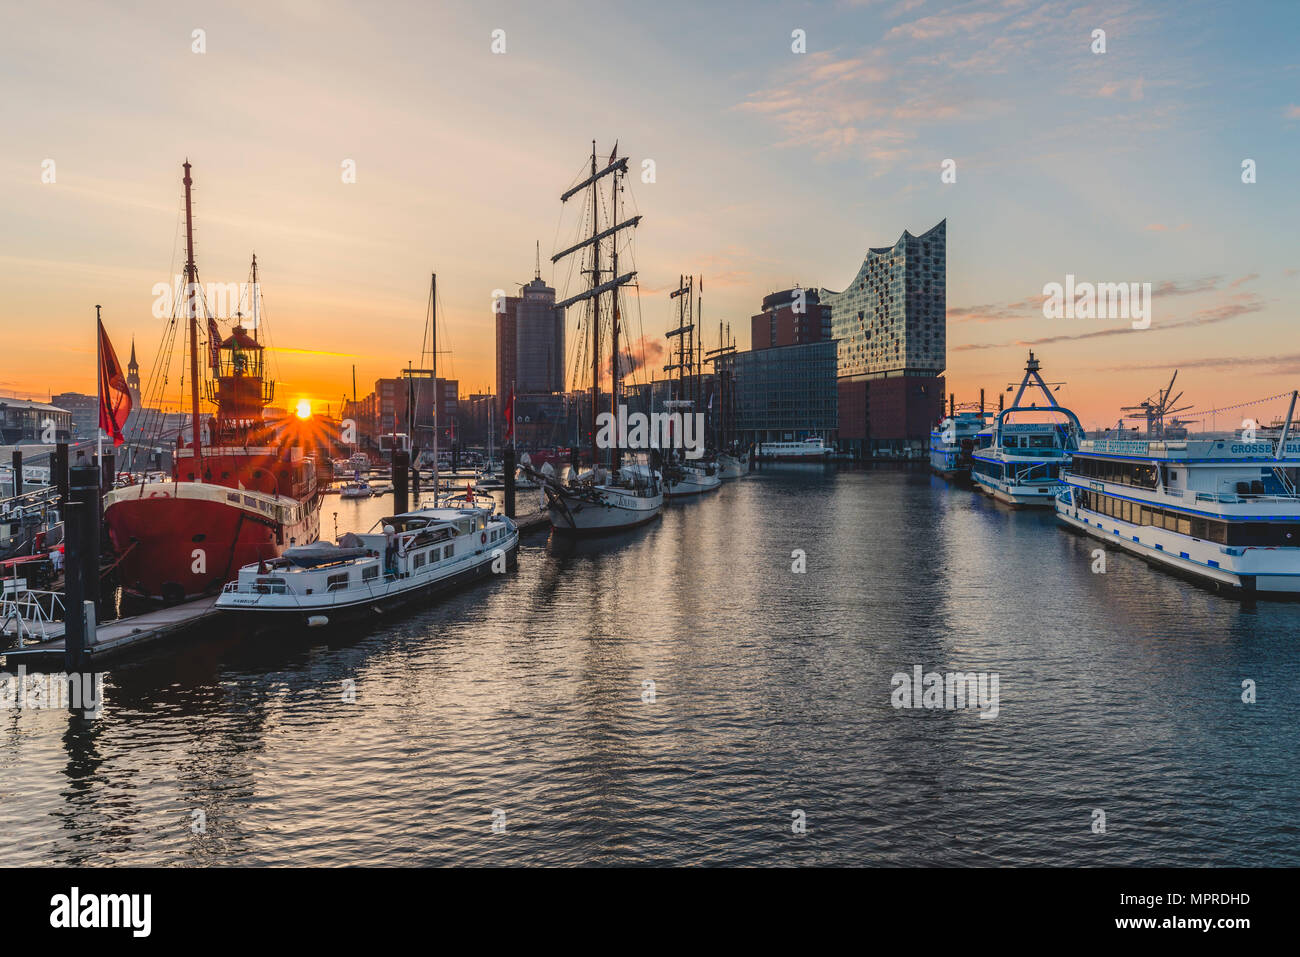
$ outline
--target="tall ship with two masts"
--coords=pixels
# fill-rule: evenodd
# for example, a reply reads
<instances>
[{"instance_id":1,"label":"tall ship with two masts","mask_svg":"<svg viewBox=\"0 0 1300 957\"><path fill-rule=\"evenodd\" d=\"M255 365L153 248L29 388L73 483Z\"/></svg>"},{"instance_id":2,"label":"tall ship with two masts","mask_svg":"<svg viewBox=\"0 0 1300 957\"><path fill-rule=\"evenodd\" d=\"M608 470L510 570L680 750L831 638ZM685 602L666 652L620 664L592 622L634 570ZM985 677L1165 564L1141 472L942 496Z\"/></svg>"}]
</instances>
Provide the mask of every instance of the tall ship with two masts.
<instances>
[{"instance_id":1,"label":"tall ship with two masts","mask_svg":"<svg viewBox=\"0 0 1300 957\"><path fill-rule=\"evenodd\" d=\"M702 276L700 280L697 299L696 278L679 276L679 287L669 295L678 303L677 326L667 332L668 341L676 343L676 349L664 370L670 374L669 383L671 396L664 404L673 425L679 425L683 432L673 444L683 447L662 449L664 464L664 493L669 498L684 498L715 490L722 484L715 462L702 458L692 459L687 457L685 447L685 432L688 417L700 414L702 374L700 358L702 335L697 336L698 316L702 311ZM706 429L700 429L695 441L704 442Z\"/></svg>"},{"instance_id":2,"label":"tall ship with two masts","mask_svg":"<svg viewBox=\"0 0 1300 957\"><path fill-rule=\"evenodd\" d=\"M1057 493L1062 487L1061 473L1084 435L1080 422L1072 411L1058 404L1049 386L1041 377L1039 360L1030 352L1024 375L1011 406L999 412L992 427L978 432L975 451L971 454L971 476L977 488L998 500L1014 506L1053 507ZM1022 405L1031 386L1040 391L1048 405ZM1010 421L1046 413L1056 421Z\"/></svg>"},{"instance_id":3,"label":"tall ship with two masts","mask_svg":"<svg viewBox=\"0 0 1300 957\"><path fill-rule=\"evenodd\" d=\"M609 414L617 421L621 396L620 336L623 330L619 291L636 278L636 270L619 274L620 234L640 223L641 215L619 221L620 195L627 172L627 157L617 157L617 146L602 169L593 141L589 175L561 195L561 203L581 195L585 202L584 223L590 233L552 257L553 264L577 252L581 271L589 280L586 289L555 304L556 310L583 303L590 376L590 425L591 467L561 480L534 470L530 474L542 485L554 531L564 534L594 534L614 532L639 526L659 517L664 500L661 475L647 463L626 462L616 440L607 448L598 447L598 422L602 411L600 386L603 362L609 360L611 381ZM603 342L606 315L609 335ZM608 311L601 309L607 298Z\"/></svg>"},{"instance_id":4,"label":"tall ship with two masts","mask_svg":"<svg viewBox=\"0 0 1300 957\"><path fill-rule=\"evenodd\" d=\"M287 548L317 541L321 495L314 462L302 449L303 426L296 421L276 422L265 419L265 410L274 397L274 381L266 377L265 348L261 341L256 256L252 268L252 330L244 328L241 315L227 336L222 337L203 300L194 257L190 168L188 161L184 164L186 232L186 295L178 299L167 337L173 337L183 308L188 334L189 430L177 436L171 481L127 485L104 496L104 516L113 547L119 556L118 575L125 591L139 598L176 602L218 591L245 564L278 557ZM204 423L200 400L201 389L213 410ZM199 308L204 311L206 346L200 344ZM161 390L165 374L155 373Z\"/></svg>"}]
</instances>

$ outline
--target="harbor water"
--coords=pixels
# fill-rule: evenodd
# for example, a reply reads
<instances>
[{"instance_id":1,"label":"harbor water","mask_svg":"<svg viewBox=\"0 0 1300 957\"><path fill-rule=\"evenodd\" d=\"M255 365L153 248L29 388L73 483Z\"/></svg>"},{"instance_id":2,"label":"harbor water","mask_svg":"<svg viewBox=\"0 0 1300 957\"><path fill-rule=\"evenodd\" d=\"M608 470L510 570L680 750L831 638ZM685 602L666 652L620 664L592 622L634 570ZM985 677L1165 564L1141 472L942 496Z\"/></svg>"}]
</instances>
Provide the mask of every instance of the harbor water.
<instances>
[{"instance_id":1,"label":"harbor water","mask_svg":"<svg viewBox=\"0 0 1300 957\"><path fill-rule=\"evenodd\" d=\"M1300 702L1300 604L1244 604L1172 577L1116 550L1098 568L1097 543L1061 529L1048 512L1010 510L913 467L770 466L701 500L669 505L659 523L613 538L573 544L539 535L524 540L517 572L365 631L280 635L241 629L234 621L111 667L102 716L90 721L59 711L0 711L0 864L318 865L1293 865L1300 864L1300 779L1293 773ZM997 675L996 717L974 708L895 708L893 676L921 670ZM393 501L328 498L322 512L322 532L367 529Z\"/></svg>"}]
</instances>

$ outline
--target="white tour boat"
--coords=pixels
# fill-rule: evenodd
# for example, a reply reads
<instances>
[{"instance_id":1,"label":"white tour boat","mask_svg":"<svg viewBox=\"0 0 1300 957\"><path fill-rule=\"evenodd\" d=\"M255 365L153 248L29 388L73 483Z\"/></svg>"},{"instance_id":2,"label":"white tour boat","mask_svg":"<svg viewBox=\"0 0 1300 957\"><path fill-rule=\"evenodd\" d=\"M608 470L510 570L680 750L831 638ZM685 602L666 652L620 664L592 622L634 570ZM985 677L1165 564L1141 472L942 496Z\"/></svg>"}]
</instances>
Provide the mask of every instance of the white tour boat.
<instances>
[{"instance_id":1,"label":"white tour boat","mask_svg":"<svg viewBox=\"0 0 1300 957\"><path fill-rule=\"evenodd\" d=\"M1066 484L1056 502L1057 517L1068 526L1121 547L1153 563L1215 587L1246 594L1300 595L1300 441L1290 438L1290 414L1279 439L1199 438L1152 440L1094 440L1082 442L1064 476Z\"/></svg>"},{"instance_id":2,"label":"white tour boat","mask_svg":"<svg viewBox=\"0 0 1300 957\"><path fill-rule=\"evenodd\" d=\"M1062 487L1061 473L1084 434L1077 416L1071 411L1059 405L1039 373L1040 364L1031 351L1024 376L1012 405L999 413L993 426L978 433L972 455L971 476L977 488L996 499L1017 507L1031 506L1053 507L1056 494ZM1031 384L1047 398L1047 406L1020 404ZM1010 423L1009 418L1015 414L1053 414L1059 420Z\"/></svg>"},{"instance_id":3,"label":"white tour boat","mask_svg":"<svg viewBox=\"0 0 1300 957\"><path fill-rule=\"evenodd\" d=\"M215 603L218 609L247 615L255 613L274 620L315 627L382 614L394 608L462 588L482 578L503 573L517 563L518 528L510 518L481 508L423 508L382 519L367 535L344 534L337 545L325 542L288 548L278 559L242 566L235 581L227 584Z\"/></svg>"},{"instance_id":4,"label":"white tour boat","mask_svg":"<svg viewBox=\"0 0 1300 957\"><path fill-rule=\"evenodd\" d=\"M795 441L763 442L757 444L756 457L761 460L774 461L789 461L806 462L827 460L833 451L819 436Z\"/></svg>"}]
</instances>

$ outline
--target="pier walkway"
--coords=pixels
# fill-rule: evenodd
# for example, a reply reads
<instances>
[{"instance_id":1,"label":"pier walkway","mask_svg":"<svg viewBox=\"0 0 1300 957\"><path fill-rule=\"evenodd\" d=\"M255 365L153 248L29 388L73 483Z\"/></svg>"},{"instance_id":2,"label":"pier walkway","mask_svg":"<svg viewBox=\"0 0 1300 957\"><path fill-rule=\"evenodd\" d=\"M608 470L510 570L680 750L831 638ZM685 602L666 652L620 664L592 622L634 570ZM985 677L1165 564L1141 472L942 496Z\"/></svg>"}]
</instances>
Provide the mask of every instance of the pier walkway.
<instances>
[{"instance_id":1,"label":"pier walkway","mask_svg":"<svg viewBox=\"0 0 1300 957\"><path fill-rule=\"evenodd\" d=\"M98 625L94 641L86 648L92 663L97 664L160 639L172 637L195 626L201 621L221 613L215 608L216 596L209 596L191 602L159 609L145 614ZM27 643L24 648L13 648L0 652L0 658L8 668L23 664L62 664L64 653L63 622L46 625L47 640L36 643ZM13 637L11 624L5 630L6 637Z\"/></svg>"}]
</instances>

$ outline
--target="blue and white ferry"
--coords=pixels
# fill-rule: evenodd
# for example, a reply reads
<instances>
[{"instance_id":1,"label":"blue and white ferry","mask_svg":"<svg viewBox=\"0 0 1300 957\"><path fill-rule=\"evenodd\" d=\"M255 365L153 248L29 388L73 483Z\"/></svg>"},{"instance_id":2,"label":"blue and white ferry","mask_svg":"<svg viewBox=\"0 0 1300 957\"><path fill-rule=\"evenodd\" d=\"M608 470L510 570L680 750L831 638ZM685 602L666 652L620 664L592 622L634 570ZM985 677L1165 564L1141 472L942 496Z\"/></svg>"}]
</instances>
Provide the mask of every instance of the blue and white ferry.
<instances>
[{"instance_id":1,"label":"blue and white ferry","mask_svg":"<svg viewBox=\"0 0 1300 957\"><path fill-rule=\"evenodd\" d=\"M983 412L964 411L946 416L930 434L930 464L933 471L949 479L970 473L971 456L976 447L978 434L985 428L987 417Z\"/></svg>"},{"instance_id":2,"label":"blue and white ferry","mask_svg":"<svg viewBox=\"0 0 1300 957\"><path fill-rule=\"evenodd\" d=\"M1121 547L1163 567L1221 589L1247 594L1300 596L1300 495L1296 494L1300 468L1300 440L1290 439L1291 412L1279 439L1190 438L1181 440L1094 440L1082 442L1064 476L1065 486L1057 501L1057 516L1066 525Z\"/></svg>"},{"instance_id":3,"label":"blue and white ferry","mask_svg":"<svg viewBox=\"0 0 1300 957\"><path fill-rule=\"evenodd\" d=\"M999 413L992 427L981 431L976 438L976 449L972 454L971 476L977 488L999 500L1017 507L1052 507L1062 486L1061 473L1084 435L1080 422L1072 411L1058 404L1039 372L1040 364L1030 351L1024 376L1012 405ZM1038 388L1047 401L1047 406L1021 404L1031 386ZM1055 421L1010 422L1010 417L1029 413L1050 414Z\"/></svg>"}]
</instances>

